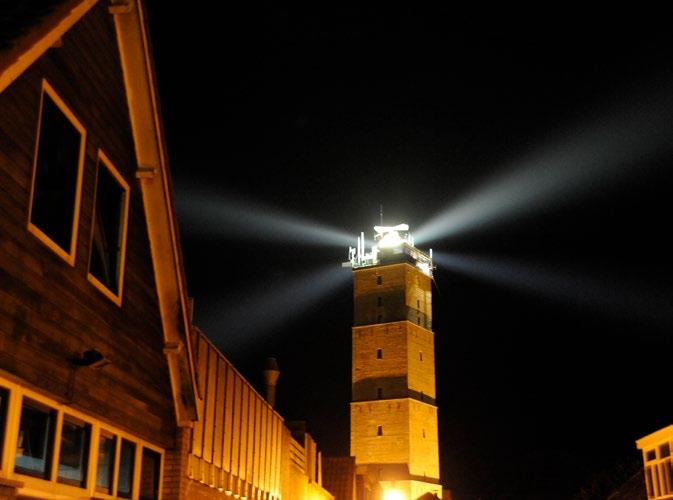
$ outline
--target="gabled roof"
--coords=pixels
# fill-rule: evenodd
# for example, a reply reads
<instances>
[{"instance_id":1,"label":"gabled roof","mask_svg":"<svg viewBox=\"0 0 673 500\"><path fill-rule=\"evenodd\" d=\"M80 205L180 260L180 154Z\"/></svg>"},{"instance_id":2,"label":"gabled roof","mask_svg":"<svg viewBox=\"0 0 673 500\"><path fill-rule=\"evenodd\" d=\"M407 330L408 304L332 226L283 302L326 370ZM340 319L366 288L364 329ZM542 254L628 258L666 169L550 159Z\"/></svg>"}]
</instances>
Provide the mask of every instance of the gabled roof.
<instances>
[{"instance_id":1,"label":"gabled roof","mask_svg":"<svg viewBox=\"0 0 673 500\"><path fill-rule=\"evenodd\" d=\"M196 401L197 389L195 384L194 365L189 333L191 325L173 198L173 193L161 119L152 58L143 3L139 0L110 0L108 9L113 16L122 67L138 169L135 175L139 178L147 225L164 338L164 352L167 359L177 421L178 425L189 426L198 418ZM0 93L4 90L54 44L99 1L97 0L46 0L52 6L32 17L26 13L24 21L15 20L16 29L14 36L7 36L5 50L0 49Z\"/></svg>"}]
</instances>

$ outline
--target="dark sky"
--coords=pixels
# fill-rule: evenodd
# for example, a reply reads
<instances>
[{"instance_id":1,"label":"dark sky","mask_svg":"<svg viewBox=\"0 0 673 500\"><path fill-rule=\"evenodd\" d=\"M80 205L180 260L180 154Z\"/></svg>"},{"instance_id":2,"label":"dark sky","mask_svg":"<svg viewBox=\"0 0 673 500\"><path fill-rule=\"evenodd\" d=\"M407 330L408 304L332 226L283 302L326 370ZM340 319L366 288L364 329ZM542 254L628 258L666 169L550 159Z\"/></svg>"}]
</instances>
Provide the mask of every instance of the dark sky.
<instances>
[{"instance_id":1,"label":"dark sky","mask_svg":"<svg viewBox=\"0 0 673 500\"><path fill-rule=\"evenodd\" d=\"M224 8L213 13L164 2L150 2L150 20L167 140L179 207L189 207L201 191L246 205L253 215L275 209L354 234L372 231L382 202L387 223L408 222L413 229L540 151L547 161L579 141L582 156L607 166L569 190L548 203L532 203L506 218L427 243L436 250L516 264L513 274L520 281L537 283L534 288L511 287L509 283L438 267L434 297L442 481L455 492L455 499L570 498L606 477L617 479L640 459L633 440L673 422L670 376L672 279L670 231L672 163L667 137L673 138L671 44L667 33L632 34L586 26L494 29L460 23L450 11L306 10ZM347 246L318 246L239 235L236 225L205 213L201 225L182 215L178 212L189 291L196 300L196 321L258 387L264 357L277 356L281 367L278 410L289 419L305 418L326 454L348 454L348 404L350 397L350 333L352 305L350 282L303 308L301 293L282 303L293 312L282 322L242 338L236 325L218 323L217 308L243 308L253 324L276 290L315 269L337 266L347 255ZM631 150L630 134L648 136L657 129L656 154ZM548 276L570 280L569 290Z\"/></svg>"}]
</instances>

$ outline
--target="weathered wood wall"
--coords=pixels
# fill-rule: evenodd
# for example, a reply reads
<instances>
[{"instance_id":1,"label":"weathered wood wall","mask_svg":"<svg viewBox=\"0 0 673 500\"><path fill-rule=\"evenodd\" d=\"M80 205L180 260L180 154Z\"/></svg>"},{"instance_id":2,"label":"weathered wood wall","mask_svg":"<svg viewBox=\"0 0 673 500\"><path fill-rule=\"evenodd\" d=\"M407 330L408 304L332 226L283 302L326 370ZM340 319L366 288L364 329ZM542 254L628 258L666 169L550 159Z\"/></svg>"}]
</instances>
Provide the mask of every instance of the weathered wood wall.
<instances>
[{"instance_id":1,"label":"weathered wood wall","mask_svg":"<svg viewBox=\"0 0 673 500\"><path fill-rule=\"evenodd\" d=\"M101 2L64 36L62 46L51 49L0 95L0 369L37 389L165 448L173 443L175 432L173 406L166 363L162 352L163 340L140 188L134 176L136 165L126 99L113 22L105 2ZM27 230L30 190L42 78L49 82L87 130L86 152L75 266L70 266ZM97 156L99 147L105 152L131 186L123 301L120 308L97 290L87 279ZM69 358L94 347L112 362L102 369L81 368L74 372L68 362Z\"/></svg>"}]
</instances>

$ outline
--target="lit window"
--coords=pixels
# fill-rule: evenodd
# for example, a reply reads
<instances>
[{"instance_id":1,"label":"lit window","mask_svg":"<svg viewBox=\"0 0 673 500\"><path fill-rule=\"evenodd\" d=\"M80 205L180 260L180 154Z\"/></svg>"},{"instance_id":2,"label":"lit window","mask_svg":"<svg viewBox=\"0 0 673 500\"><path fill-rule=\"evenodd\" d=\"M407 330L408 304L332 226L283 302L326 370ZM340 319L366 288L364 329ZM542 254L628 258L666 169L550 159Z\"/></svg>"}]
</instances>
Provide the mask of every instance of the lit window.
<instances>
[{"instance_id":1,"label":"lit window","mask_svg":"<svg viewBox=\"0 0 673 500\"><path fill-rule=\"evenodd\" d=\"M119 467L119 476L117 484L117 496L124 498L131 498L133 482L133 475L135 456L135 444L122 438Z\"/></svg>"},{"instance_id":2,"label":"lit window","mask_svg":"<svg viewBox=\"0 0 673 500\"><path fill-rule=\"evenodd\" d=\"M50 86L44 81L36 149L29 215L29 230L69 263L74 265L83 162L85 149L85 130Z\"/></svg>"},{"instance_id":3,"label":"lit window","mask_svg":"<svg viewBox=\"0 0 673 500\"><path fill-rule=\"evenodd\" d=\"M24 399L21 412L15 462L15 472L22 473L48 479L49 475L50 461L53 438L53 429L56 415L54 411L32 400Z\"/></svg>"},{"instance_id":4,"label":"lit window","mask_svg":"<svg viewBox=\"0 0 673 500\"><path fill-rule=\"evenodd\" d=\"M124 267L126 228L129 198L129 186L103 153L99 151L95 197L95 202L89 270L90 279L107 295L117 303L121 304L121 293Z\"/></svg>"},{"instance_id":5,"label":"lit window","mask_svg":"<svg viewBox=\"0 0 673 500\"><path fill-rule=\"evenodd\" d=\"M378 359L382 359L382 350L380 347L378 350L377 348L376 357Z\"/></svg>"},{"instance_id":6,"label":"lit window","mask_svg":"<svg viewBox=\"0 0 673 500\"><path fill-rule=\"evenodd\" d=\"M64 416L62 426L58 470L58 481L64 483L84 487L86 482L86 471L88 455L90 430L90 426L75 420L68 416Z\"/></svg>"},{"instance_id":7,"label":"lit window","mask_svg":"<svg viewBox=\"0 0 673 500\"><path fill-rule=\"evenodd\" d=\"M156 500L158 497L158 492L160 468L161 458L160 454L146 448L143 448L142 455L141 473L140 480L140 500Z\"/></svg>"},{"instance_id":8,"label":"lit window","mask_svg":"<svg viewBox=\"0 0 673 500\"><path fill-rule=\"evenodd\" d=\"M116 439L114 435L101 431L100 436L99 443L96 478L96 490L101 492L110 494L112 491L112 486L116 447Z\"/></svg>"},{"instance_id":9,"label":"lit window","mask_svg":"<svg viewBox=\"0 0 673 500\"><path fill-rule=\"evenodd\" d=\"M378 276L376 277L377 279L377 285L381 285L382 283L382 276Z\"/></svg>"},{"instance_id":10,"label":"lit window","mask_svg":"<svg viewBox=\"0 0 673 500\"><path fill-rule=\"evenodd\" d=\"M382 436L383 434L383 429L381 425L380 425L378 426L377 427L377 436Z\"/></svg>"}]
</instances>

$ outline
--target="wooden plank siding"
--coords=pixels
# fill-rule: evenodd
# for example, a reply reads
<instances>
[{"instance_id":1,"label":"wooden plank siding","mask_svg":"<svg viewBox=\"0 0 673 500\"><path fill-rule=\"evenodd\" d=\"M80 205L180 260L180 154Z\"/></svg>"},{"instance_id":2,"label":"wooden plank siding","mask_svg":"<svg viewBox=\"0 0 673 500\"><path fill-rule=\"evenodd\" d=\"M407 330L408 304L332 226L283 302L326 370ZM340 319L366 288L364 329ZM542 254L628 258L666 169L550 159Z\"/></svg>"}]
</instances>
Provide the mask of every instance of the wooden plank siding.
<instances>
[{"instance_id":1,"label":"wooden plank siding","mask_svg":"<svg viewBox=\"0 0 673 500\"><path fill-rule=\"evenodd\" d=\"M0 369L34 389L164 448L173 446L175 437L175 417L167 365L163 351L163 337L141 193L135 176L136 162L121 66L113 21L104 2L100 2L64 36L60 47L50 49L0 95L0 275ZM71 267L27 230L28 213L41 90L43 78L47 80L86 129L86 146L75 263ZM119 307L87 281L94 200L95 180L99 149L105 152L131 187L122 303ZM72 368L67 361L93 347L112 362L102 369Z\"/></svg>"},{"instance_id":2,"label":"wooden plank siding","mask_svg":"<svg viewBox=\"0 0 673 500\"><path fill-rule=\"evenodd\" d=\"M289 433L285 427L283 419L200 331L194 328L199 334L196 364L199 369L198 380L202 383L201 392L204 399L198 403L203 406L206 417L196 422L192 430L192 439L189 474L191 478L215 487L243 495L245 491L262 491L276 498L280 498L281 464L283 432ZM214 444L207 444L213 438Z\"/></svg>"}]
</instances>

